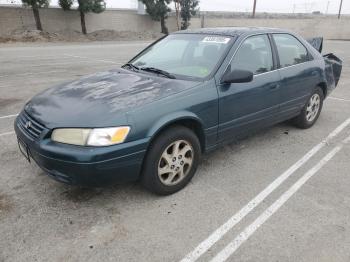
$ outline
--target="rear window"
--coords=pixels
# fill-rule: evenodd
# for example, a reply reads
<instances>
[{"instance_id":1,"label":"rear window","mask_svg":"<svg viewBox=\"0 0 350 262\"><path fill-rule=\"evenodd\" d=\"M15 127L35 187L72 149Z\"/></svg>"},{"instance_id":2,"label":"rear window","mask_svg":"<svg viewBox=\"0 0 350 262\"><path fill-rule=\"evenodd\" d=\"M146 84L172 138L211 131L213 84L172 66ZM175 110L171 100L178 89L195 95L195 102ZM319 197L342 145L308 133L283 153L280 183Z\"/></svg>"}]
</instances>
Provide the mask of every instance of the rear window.
<instances>
[{"instance_id":1,"label":"rear window","mask_svg":"<svg viewBox=\"0 0 350 262\"><path fill-rule=\"evenodd\" d=\"M282 68L302 63L309 61L308 51L305 47L298 39L291 35L287 34L274 34L273 37L275 41L280 61L280 65Z\"/></svg>"}]
</instances>

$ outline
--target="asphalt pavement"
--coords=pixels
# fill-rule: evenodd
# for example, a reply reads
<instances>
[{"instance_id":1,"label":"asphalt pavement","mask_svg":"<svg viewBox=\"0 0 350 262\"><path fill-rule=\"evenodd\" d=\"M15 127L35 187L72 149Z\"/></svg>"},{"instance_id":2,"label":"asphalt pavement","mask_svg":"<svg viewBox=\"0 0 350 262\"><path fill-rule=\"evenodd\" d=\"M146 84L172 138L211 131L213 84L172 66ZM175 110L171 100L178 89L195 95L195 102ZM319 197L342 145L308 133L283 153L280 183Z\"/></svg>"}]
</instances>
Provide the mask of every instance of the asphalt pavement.
<instances>
[{"instance_id":1,"label":"asphalt pavement","mask_svg":"<svg viewBox=\"0 0 350 262\"><path fill-rule=\"evenodd\" d=\"M350 261L350 142L348 138L350 134L350 41L325 41L325 52L332 52L344 60L342 77L338 87L325 102L322 114L313 128L306 130L298 129L288 123L283 123L262 131L243 140L229 145L204 156L197 173L190 184L179 193L166 197L153 196L136 183L94 189L74 187L58 183L49 178L34 164L29 164L19 152L13 129L13 123L15 116L33 95L49 87L92 73L118 67L149 44L144 42L58 43L15 44L0 45L0 261L197 261L323 261L327 262Z\"/></svg>"}]
</instances>

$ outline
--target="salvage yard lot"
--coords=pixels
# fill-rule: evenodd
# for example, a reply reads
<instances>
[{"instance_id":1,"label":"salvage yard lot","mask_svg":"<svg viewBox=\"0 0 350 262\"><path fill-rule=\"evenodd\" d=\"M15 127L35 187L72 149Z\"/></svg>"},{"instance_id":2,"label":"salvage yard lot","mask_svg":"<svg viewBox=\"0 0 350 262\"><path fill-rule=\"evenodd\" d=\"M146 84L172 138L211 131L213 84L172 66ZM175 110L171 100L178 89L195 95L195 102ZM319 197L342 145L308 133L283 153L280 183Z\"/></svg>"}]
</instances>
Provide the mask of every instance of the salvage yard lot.
<instances>
[{"instance_id":1,"label":"salvage yard lot","mask_svg":"<svg viewBox=\"0 0 350 262\"><path fill-rule=\"evenodd\" d=\"M286 122L262 131L243 140L226 146L205 156L194 179L184 190L172 196L160 197L150 194L137 184L117 185L106 188L80 188L60 184L49 178L33 164L29 164L19 152L13 129L14 115L20 111L24 103L36 93L48 87L88 74L120 66L148 44L141 42L107 42L101 43L0 45L0 261L179 261L189 254L187 262L199 257L199 261L211 261L218 253L232 261L350 261L350 143L342 143L350 134L350 100L350 41L325 41L325 51L333 52L344 60L343 72L339 86L325 102L322 114L313 128L301 131ZM274 213L268 208L288 190L312 168L324 164L313 176ZM239 219L235 225L215 233L216 241L210 242L212 233L236 214ZM293 171L281 185L277 186L276 179L301 159L302 166ZM248 207L256 207L244 213L239 211L270 185L276 187L265 198L257 197ZM307 153L324 139L341 124L334 136L309 158ZM344 146L328 161L319 162L338 145ZM272 215L267 221L257 220L265 211ZM240 245L238 249L231 248L223 249L230 243ZM246 240L247 232L254 233ZM246 233L235 239L247 228ZM195 249L201 243L202 249Z\"/></svg>"}]
</instances>

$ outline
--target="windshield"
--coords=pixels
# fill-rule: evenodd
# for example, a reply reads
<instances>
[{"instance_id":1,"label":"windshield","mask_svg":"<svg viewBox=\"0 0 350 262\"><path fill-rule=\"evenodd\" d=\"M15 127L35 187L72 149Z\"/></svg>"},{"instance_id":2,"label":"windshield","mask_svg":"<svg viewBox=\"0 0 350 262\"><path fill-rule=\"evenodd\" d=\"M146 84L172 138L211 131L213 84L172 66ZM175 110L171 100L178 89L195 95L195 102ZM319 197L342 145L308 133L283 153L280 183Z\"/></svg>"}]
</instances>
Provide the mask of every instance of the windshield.
<instances>
[{"instance_id":1,"label":"windshield","mask_svg":"<svg viewBox=\"0 0 350 262\"><path fill-rule=\"evenodd\" d=\"M175 35L170 35L145 50L139 55L131 61L131 64L141 69L144 68L154 68L159 69L172 75L177 78L182 78L203 79L210 75L216 67L219 62L228 49L232 41L232 37L224 36L207 35L197 34L173 34Z\"/></svg>"}]
</instances>

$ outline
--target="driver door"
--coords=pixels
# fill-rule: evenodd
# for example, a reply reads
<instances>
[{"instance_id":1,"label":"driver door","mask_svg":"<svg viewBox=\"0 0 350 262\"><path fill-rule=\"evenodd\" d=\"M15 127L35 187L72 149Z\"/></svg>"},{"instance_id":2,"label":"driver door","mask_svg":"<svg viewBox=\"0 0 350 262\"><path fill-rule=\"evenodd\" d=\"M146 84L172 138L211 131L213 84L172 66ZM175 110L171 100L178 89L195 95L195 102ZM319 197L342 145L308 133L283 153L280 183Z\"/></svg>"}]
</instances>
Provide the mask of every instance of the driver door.
<instances>
[{"instance_id":1,"label":"driver door","mask_svg":"<svg viewBox=\"0 0 350 262\"><path fill-rule=\"evenodd\" d=\"M218 135L219 141L230 140L241 135L259 128L273 124L276 120L276 116L279 110L280 96L280 77L279 73L276 69L276 65L271 46L270 40L267 34L255 35L245 39L235 54L230 64L227 69L233 71L237 69L242 70L247 70L253 72L254 76L252 81L247 83L234 83L230 84L222 83L218 84L219 102L219 124Z\"/></svg>"}]
</instances>

